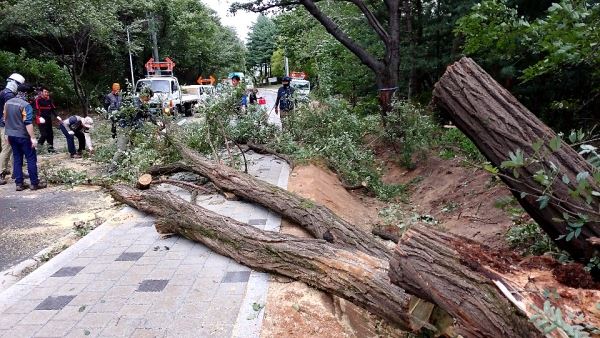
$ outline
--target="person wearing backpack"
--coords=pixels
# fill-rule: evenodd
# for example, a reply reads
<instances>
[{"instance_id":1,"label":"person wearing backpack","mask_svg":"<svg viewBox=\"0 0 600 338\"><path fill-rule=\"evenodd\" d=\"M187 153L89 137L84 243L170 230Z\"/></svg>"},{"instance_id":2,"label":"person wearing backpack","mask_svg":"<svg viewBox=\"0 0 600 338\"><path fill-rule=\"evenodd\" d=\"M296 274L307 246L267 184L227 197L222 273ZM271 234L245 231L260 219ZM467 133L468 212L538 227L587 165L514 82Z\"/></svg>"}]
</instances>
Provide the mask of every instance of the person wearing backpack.
<instances>
[{"instance_id":1,"label":"person wearing backpack","mask_svg":"<svg viewBox=\"0 0 600 338\"><path fill-rule=\"evenodd\" d=\"M286 120L289 115L290 111L292 111L294 107L294 103L293 98L294 88L290 86L291 78L286 75L282 80L282 86L278 90L277 96L275 104L275 112L280 115L282 125L282 129L286 127Z\"/></svg>"}]
</instances>

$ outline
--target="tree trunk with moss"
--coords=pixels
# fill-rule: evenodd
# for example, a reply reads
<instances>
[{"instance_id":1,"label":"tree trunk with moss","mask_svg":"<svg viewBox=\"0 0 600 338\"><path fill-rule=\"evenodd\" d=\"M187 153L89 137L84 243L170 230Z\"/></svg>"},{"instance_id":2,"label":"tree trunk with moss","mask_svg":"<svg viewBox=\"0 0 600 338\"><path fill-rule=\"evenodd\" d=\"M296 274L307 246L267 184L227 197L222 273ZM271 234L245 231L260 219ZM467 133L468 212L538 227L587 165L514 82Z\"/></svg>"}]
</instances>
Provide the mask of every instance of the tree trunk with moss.
<instances>
[{"instance_id":1,"label":"tree trunk with moss","mask_svg":"<svg viewBox=\"0 0 600 338\"><path fill-rule=\"evenodd\" d=\"M584 262L597 255L600 247L593 245L593 239L600 237L600 198L592 195L590 191L600 191L599 183L590 176L596 170L587 161L568 145L556 138L556 133L547 126L518 101L509 91L499 85L496 81L471 59L464 58L449 67L435 86L433 93L433 102L448 114L457 127L471 139L486 158L496 167L500 167L503 161L509 160L509 152L516 152L519 148L523 153L525 158L541 157L542 161L509 169L501 169L500 177L523 207L560 248L567 251L573 258ZM571 192L577 190L578 184L586 184L588 188L584 198L570 196ZM539 183L541 179L539 171L545 168L549 178L545 186ZM554 175L548 168L556 167L559 175ZM579 222L580 215L585 215L587 221ZM586 172L590 175L582 178L579 174ZM534 145L539 144L543 143L537 152Z\"/></svg>"}]
</instances>

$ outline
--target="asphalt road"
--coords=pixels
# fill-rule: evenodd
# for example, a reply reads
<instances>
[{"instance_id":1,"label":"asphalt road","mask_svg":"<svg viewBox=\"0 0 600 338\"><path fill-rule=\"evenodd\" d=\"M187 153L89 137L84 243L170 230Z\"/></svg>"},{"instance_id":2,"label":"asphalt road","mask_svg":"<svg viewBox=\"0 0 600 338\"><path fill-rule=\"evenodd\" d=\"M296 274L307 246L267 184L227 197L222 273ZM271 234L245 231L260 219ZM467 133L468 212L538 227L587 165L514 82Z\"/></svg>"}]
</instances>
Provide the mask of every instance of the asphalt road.
<instances>
[{"instance_id":1,"label":"asphalt road","mask_svg":"<svg viewBox=\"0 0 600 338\"><path fill-rule=\"evenodd\" d=\"M26 190L22 192L16 192L14 183L11 179L8 184L0 187L0 272L34 255L41 250L52 244L70 232L75 221L85 221L93 219L101 212L111 208L112 202L110 198L98 189L84 188L77 188L68 190L58 187L52 187L37 191Z\"/></svg>"}]
</instances>

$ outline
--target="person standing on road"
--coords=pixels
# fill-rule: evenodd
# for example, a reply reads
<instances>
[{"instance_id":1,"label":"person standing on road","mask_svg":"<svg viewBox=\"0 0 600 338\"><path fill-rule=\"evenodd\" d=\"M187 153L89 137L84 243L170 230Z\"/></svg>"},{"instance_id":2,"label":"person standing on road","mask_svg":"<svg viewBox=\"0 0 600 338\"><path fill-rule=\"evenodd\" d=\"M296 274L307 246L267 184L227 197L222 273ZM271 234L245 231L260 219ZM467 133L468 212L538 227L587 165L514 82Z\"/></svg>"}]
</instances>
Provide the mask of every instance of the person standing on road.
<instances>
[{"instance_id":1,"label":"person standing on road","mask_svg":"<svg viewBox=\"0 0 600 338\"><path fill-rule=\"evenodd\" d=\"M294 88L290 86L291 78L286 75L282 80L282 86L278 90L277 96L275 104L275 112L280 115L283 130L286 126L286 121L288 117L290 112L293 110L294 106L293 98Z\"/></svg>"},{"instance_id":2,"label":"person standing on road","mask_svg":"<svg viewBox=\"0 0 600 338\"><path fill-rule=\"evenodd\" d=\"M246 94L242 92L241 100L239 108L240 112L243 113L246 111L247 105L247 98ZM234 75L231 79L232 85L234 88L238 88L241 80L240 81L240 77L238 75Z\"/></svg>"},{"instance_id":3,"label":"person standing on road","mask_svg":"<svg viewBox=\"0 0 600 338\"><path fill-rule=\"evenodd\" d=\"M93 147L90 134L89 133L93 126L93 121L91 117L72 116L67 119L61 121L60 128L62 132L66 137L68 149L71 158L82 158L81 154L87 145L89 152L93 152ZM75 149L75 144L74 139L76 136L78 140L78 149L76 153Z\"/></svg>"},{"instance_id":4,"label":"person standing on road","mask_svg":"<svg viewBox=\"0 0 600 338\"><path fill-rule=\"evenodd\" d=\"M37 113L36 120L41 135L37 142L40 147L46 142L48 143L48 152L52 154L56 152L53 146L53 139L54 141L52 118L53 114L58 120L58 116L56 112L56 108L50 96L48 88L42 86L40 95L36 98L34 106Z\"/></svg>"},{"instance_id":5,"label":"person standing on road","mask_svg":"<svg viewBox=\"0 0 600 338\"><path fill-rule=\"evenodd\" d=\"M112 122L112 126L111 130L113 139L117 137L116 120L113 116L114 112L119 110L121 106L122 101L122 97L120 93L121 88L119 83L113 83L111 92L105 96L104 106Z\"/></svg>"},{"instance_id":6,"label":"person standing on road","mask_svg":"<svg viewBox=\"0 0 600 338\"><path fill-rule=\"evenodd\" d=\"M0 113L0 185L3 185L7 183L5 179L9 172L12 154L12 149L8 143L8 139L5 134L5 123L3 117L3 113ZM13 73L8 77L6 87L4 90L0 91L0 112L3 112L5 104L7 101L15 97L17 93L18 85L25 83L25 78L17 73Z\"/></svg>"},{"instance_id":7,"label":"person standing on road","mask_svg":"<svg viewBox=\"0 0 600 338\"><path fill-rule=\"evenodd\" d=\"M37 141L35 137L33 124L34 115L32 106L26 101L26 95L33 93L33 88L26 84L20 84L17 90L17 96L7 101L4 106L3 116L5 124L5 132L11 147L14 156L13 167L13 173L16 185L16 191L21 191L27 188L24 179L22 166L24 156L27 162L27 171L30 178L31 190L36 190L45 188L48 184L39 181L37 167L37 156L36 151Z\"/></svg>"}]
</instances>

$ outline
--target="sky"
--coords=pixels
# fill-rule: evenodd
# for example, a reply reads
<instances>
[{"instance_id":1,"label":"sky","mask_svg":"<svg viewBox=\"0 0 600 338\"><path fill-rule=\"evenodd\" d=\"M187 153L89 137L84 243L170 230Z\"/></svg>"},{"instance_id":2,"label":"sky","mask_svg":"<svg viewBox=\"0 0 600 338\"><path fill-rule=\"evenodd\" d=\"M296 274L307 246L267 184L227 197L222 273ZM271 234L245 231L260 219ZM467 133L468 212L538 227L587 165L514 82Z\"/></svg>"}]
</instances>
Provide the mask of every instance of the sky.
<instances>
[{"instance_id":1,"label":"sky","mask_svg":"<svg viewBox=\"0 0 600 338\"><path fill-rule=\"evenodd\" d=\"M245 11L238 11L235 16L229 13L229 8L232 3L236 1L233 0L203 0L201 1L217 12L221 19L222 25L233 27L236 31L239 38L245 43L251 26L256 20L258 14Z\"/></svg>"}]
</instances>

